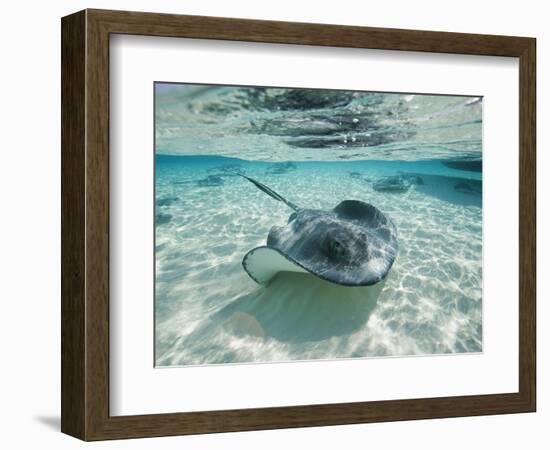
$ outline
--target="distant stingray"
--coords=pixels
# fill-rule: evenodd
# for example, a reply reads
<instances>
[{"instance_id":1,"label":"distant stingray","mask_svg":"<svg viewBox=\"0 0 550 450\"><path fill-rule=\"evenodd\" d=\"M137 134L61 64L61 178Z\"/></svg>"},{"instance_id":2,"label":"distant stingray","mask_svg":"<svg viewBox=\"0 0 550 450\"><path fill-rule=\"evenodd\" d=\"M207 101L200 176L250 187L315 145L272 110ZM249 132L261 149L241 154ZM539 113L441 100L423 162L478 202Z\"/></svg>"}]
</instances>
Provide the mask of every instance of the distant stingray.
<instances>
[{"instance_id":1,"label":"distant stingray","mask_svg":"<svg viewBox=\"0 0 550 450\"><path fill-rule=\"evenodd\" d=\"M455 191L467 194L479 194L482 192L471 185L471 184L465 181L460 181L454 185L454 189Z\"/></svg>"},{"instance_id":2,"label":"distant stingray","mask_svg":"<svg viewBox=\"0 0 550 450\"><path fill-rule=\"evenodd\" d=\"M424 185L424 181L423 179L420 175L412 173L408 173L401 171L396 172L398 173L399 177L405 180L405 181L411 185Z\"/></svg>"},{"instance_id":3,"label":"distant stingray","mask_svg":"<svg viewBox=\"0 0 550 450\"><path fill-rule=\"evenodd\" d=\"M412 184L403 177L399 176L390 176L381 179L377 181L373 184L373 189L380 192L405 192L409 190Z\"/></svg>"},{"instance_id":4,"label":"distant stingray","mask_svg":"<svg viewBox=\"0 0 550 450\"><path fill-rule=\"evenodd\" d=\"M196 185L202 187L211 187L220 186L224 184L225 183L222 177L217 175L209 175L205 178L201 179L196 182Z\"/></svg>"},{"instance_id":5,"label":"distant stingray","mask_svg":"<svg viewBox=\"0 0 550 450\"><path fill-rule=\"evenodd\" d=\"M156 205L159 206L168 206L178 201L179 198L177 197L161 197L163 198L158 198L156 201Z\"/></svg>"},{"instance_id":6,"label":"distant stingray","mask_svg":"<svg viewBox=\"0 0 550 450\"><path fill-rule=\"evenodd\" d=\"M368 286L377 283L386 277L397 255L398 246L396 229L392 221L373 205L357 200L344 200L331 210L303 209L292 203L265 185L247 176L242 176L261 190L275 199L284 203L294 211L289 217L287 225L280 227L272 226L267 238L267 245L252 249L245 256L242 263L245 270L252 279L260 284L267 284L277 273L285 271L310 273L327 281L348 286Z\"/></svg>"},{"instance_id":7,"label":"distant stingray","mask_svg":"<svg viewBox=\"0 0 550 450\"><path fill-rule=\"evenodd\" d=\"M169 223L171 221L172 217L170 214L166 214L158 213L155 219L156 225L161 225Z\"/></svg>"},{"instance_id":8,"label":"distant stingray","mask_svg":"<svg viewBox=\"0 0 550 450\"><path fill-rule=\"evenodd\" d=\"M297 165L289 161L286 162L280 162L271 164L266 170L265 173L268 174L284 174L297 169Z\"/></svg>"},{"instance_id":9,"label":"distant stingray","mask_svg":"<svg viewBox=\"0 0 550 450\"><path fill-rule=\"evenodd\" d=\"M240 164L226 164L214 167L207 169L207 172L212 174L215 176L234 176L241 175L246 173Z\"/></svg>"}]
</instances>

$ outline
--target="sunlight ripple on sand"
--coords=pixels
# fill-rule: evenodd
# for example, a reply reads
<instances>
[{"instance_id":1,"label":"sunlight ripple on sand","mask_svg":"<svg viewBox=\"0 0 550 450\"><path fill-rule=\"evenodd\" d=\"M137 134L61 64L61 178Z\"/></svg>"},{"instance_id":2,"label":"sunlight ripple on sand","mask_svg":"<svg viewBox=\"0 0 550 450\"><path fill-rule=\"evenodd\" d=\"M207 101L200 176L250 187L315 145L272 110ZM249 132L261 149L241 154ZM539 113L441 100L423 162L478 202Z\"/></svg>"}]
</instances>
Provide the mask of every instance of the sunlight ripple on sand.
<instances>
[{"instance_id":1,"label":"sunlight ripple on sand","mask_svg":"<svg viewBox=\"0 0 550 450\"><path fill-rule=\"evenodd\" d=\"M357 199L373 204L394 220L399 236L399 254L386 281L375 289L347 288L329 284L310 275L280 274L267 290L255 284L241 267L242 257L253 247L264 244L271 226L285 224L290 211L239 177L226 176L222 186L200 187L194 183L207 175L206 169L175 167L159 168L156 199L177 199L157 205L157 212L171 217L156 228L156 362L158 366L411 355L482 351L482 222L481 197L458 193L452 189L452 179L434 175L425 186L415 186L403 194L376 193L368 182L347 176L350 165L302 163L293 174L266 174L264 166L246 165L247 173L258 178L296 204L313 208L332 208L344 199ZM366 177L380 176L384 171L364 165L357 169Z\"/></svg>"}]
</instances>

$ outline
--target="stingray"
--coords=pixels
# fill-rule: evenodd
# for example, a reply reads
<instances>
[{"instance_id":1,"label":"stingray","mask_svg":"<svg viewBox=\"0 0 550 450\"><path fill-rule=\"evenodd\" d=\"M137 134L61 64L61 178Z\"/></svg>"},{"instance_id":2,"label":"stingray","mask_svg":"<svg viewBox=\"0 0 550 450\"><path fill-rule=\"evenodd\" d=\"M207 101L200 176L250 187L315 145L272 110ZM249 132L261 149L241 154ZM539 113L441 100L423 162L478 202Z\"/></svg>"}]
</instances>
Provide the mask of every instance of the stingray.
<instances>
[{"instance_id":1,"label":"stingray","mask_svg":"<svg viewBox=\"0 0 550 450\"><path fill-rule=\"evenodd\" d=\"M226 164L214 167L207 169L207 173L211 173L215 176L235 176L245 174L245 171L240 164Z\"/></svg>"},{"instance_id":2,"label":"stingray","mask_svg":"<svg viewBox=\"0 0 550 450\"><path fill-rule=\"evenodd\" d=\"M425 184L423 178L419 175L412 173L408 173L401 171L397 171L399 177L404 179L405 181L411 185L423 185Z\"/></svg>"},{"instance_id":3,"label":"stingray","mask_svg":"<svg viewBox=\"0 0 550 450\"><path fill-rule=\"evenodd\" d=\"M285 226L273 226L269 232L266 244L250 250L243 258L242 265L249 276L259 284L266 284L279 272L296 272L309 273L330 282L347 286L369 286L377 283L386 277L390 270L398 252L398 245L396 228L392 221L373 205L357 200L344 200L332 209L328 210L302 208L287 200L267 186L247 176L242 176L265 193L284 204L293 210Z\"/></svg>"},{"instance_id":4,"label":"stingray","mask_svg":"<svg viewBox=\"0 0 550 450\"><path fill-rule=\"evenodd\" d=\"M157 214L156 215L156 225L161 225L169 223L171 221L172 217L170 214L165 214L159 213Z\"/></svg>"},{"instance_id":5,"label":"stingray","mask_svg":"<svg viewBox=\"0 0 550 450\"><path fill-rule=\"evenodd\" d=\"M455 191L467 194L480 194L481 192L482 191L478 190L469 183L467 182L461 181L454 185L454 189Z\"/></svg>"},{"instance_id":6,"label":"stingray","mask_svg":"<svg viewBox=\"0 0 550 450\"><path fill-rule=\"evenodd\" d=\"M291 171L293 171L297 169L297 165L289 161L287 162L273 163L266 169L265 173L268 174L285 174Z\"/></svg>"},{"instance_id":7,"label":"stingray","mask_svg":"<svg viewBox=\"0 0 550 450\"><path fill-rule=\"evenodd\" d=\"M202 187L214 187L223 185L225 183L222 177L218 175L208 175L207 177L196 181L196 185Z\"/></svg>"},{"instance_id":8,"label":"stingray","mask_svg":"<svg viewBox=\"0 0 550 450\"><path fill-rule=\"evenodd\" d=\"M404 192L408 191L411 186L409 182L402 177L398 176L390 176L381 179L377 181L373 184L373 189L380 192Z\"/></svg>"},{"instance_id":9,"label":"stingray","mask_svg":"<svg viewBox=\"0 0 550 450\"><path fill-rule=\"evenodd\" d=\"M164 197L162 198L158 198L156 201L156 205L159 206L168 206L178 201L180 199L177 197Z\"/></svg>"}]
</instances>

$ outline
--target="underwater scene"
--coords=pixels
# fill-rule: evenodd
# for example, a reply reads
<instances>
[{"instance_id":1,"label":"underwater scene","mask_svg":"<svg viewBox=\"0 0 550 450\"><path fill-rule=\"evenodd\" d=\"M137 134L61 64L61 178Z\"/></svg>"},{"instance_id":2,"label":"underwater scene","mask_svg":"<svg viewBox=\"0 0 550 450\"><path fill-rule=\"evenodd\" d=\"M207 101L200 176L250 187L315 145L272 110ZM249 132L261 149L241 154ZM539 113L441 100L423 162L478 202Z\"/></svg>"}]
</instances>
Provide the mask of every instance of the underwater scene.
<instances>
[{"instance_id":1,"label":"underwater scene","mask_svg":"<svg viewBox=\"0 0 550 450\"><path fill-rule=\"evenodd\" d=\"M481 97L309 89L206 85L156 82L155 91L155 367L237 363L252 363L482 352L482 101Z\"/></svg>"}]
</instances>

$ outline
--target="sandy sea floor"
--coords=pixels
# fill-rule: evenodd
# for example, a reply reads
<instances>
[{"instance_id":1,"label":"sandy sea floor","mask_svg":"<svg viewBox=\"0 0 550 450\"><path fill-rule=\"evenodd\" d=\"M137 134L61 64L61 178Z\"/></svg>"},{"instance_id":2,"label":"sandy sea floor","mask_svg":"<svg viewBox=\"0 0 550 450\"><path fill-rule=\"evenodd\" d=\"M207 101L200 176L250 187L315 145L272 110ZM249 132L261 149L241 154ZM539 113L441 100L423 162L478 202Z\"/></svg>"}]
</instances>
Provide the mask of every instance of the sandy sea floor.
<instances>
[{"instance_id":1,"label":"sandy sea floor","mask_svg":"<svg viewBox=\"0 0 550 450\"><path fill-rule=\"evenodd\" d=\"M196 182L216 172L215 167L229 163L221 159L181 157L173 159L157 159L156 192L156 241L155 346L157 366L164 366L434 354L482 351L482 225L481 192L458 192L454 187L463 179L480 180L480 173L451 169L438 162L393 162L361 161L328 163L306 162L296 163L296 168L283 173L266 174L267 163L240 162L241 169L298 205L313 208L330 209L346 198L373 203L393 220L398 230L399 254L385 282L371 287L349 288L328 283L310 275L280 273L266 289L251 280L241 266L242 257L251 249L264 244L271 226L285 224L291 210L266 195L242 178L228 173L222 174L220 186L202 186ZM406 193L384 193L373 190L373 179L399 172L420 173L425 184L412 186Z\"/></svg>"}]
</instances>

